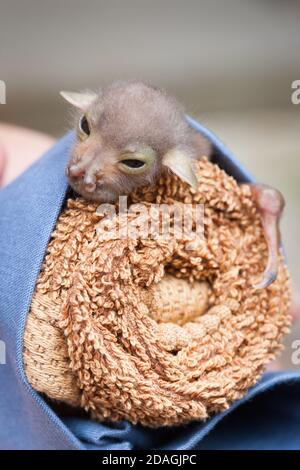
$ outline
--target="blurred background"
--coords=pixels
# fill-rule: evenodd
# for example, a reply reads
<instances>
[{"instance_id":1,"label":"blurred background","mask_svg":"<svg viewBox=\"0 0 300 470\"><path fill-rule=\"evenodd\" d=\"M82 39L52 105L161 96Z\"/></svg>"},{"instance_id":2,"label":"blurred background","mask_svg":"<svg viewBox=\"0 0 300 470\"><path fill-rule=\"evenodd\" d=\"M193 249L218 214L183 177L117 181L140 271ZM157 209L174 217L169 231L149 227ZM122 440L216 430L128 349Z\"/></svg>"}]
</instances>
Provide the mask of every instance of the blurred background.
<instances>
[{"instance_id":1,"label":"blurred background","mask_svg":"<svg viewBox=\"0 0 300 470\"><path fill-rule=\"evenodd\" d=\"M290 267L295 284L300 291L300 259L299 255L300 225L299 201L300 197L300 107L291 103L291 83L300 78L300 2L295 0L218 0L126 0L86 0L42 1L36 0L11 0L0 4L0 79L7 83L7 105L0 105L0 121L29 127L59 137L69 128L68 107L58 95L60 89L78 90L88 88L96 89L116 78L140 78L165 88L176 95L186 106L188 111L217 134L258 179L281 189L288 202L282 225L282 230Z\"/></svg>"}]
</instances>

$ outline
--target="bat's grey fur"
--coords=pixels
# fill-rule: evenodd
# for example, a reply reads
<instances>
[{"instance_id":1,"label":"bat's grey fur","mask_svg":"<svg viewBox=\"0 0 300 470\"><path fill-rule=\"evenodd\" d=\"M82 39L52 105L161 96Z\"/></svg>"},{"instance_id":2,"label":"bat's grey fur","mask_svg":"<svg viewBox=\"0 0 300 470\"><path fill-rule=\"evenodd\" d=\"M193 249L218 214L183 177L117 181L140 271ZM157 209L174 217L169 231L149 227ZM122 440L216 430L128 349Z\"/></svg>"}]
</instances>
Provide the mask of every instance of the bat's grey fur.
<instances>
[{"instance_id":1,"label":"bat's grey fur","mask_svg":"<svg viewBox=\"0 0 300 470\"><path fill-rule=\"evenodd\" d=\"M91 136L83 143L78 141L71 156L70 167L79 164L85 170L74 176L68 175L72 187L85 198L105 202L115 201L119 195L126 194L140 186L153 183L159 176L163 168L162 161L163 156L171 149L179 149L190 159L209 155L210 146L206 139L194 131L186 122L184 109L175 98L169 95L162 90L138 81L117 81L97 94L85 111L92 124ZM145 145L153 148L158 155L155 164L145 175L126 175L120 172L115 164L117 155L125 149L138 145ZM88 186L92 178L96 176L97 183L92 192ZM76 118L77 125L83 111ZM84 178L88 172L91 178Z\"/></svg>"}]
</instances>

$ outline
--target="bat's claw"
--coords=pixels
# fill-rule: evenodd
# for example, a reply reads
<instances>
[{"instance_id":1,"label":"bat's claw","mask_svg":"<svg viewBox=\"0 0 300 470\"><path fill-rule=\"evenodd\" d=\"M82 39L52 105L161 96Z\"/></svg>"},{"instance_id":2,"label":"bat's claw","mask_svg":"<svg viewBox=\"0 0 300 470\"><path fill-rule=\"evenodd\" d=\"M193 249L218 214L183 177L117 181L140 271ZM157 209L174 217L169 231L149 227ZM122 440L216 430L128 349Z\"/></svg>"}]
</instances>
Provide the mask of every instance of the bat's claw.
<instances>
[{"instance_id":1,"label":"bat's claw","mask_svg":"<svg viewBox=\"0 0 300 470\"><path fill-rule=\"evenodd\" d=\"M270 286L277 278L278 273L278 269L274 272L270 272L266 269L263 274L261 281L252 285L253 288L257 290L266 288Z\"/></svg>"}]
</instances>

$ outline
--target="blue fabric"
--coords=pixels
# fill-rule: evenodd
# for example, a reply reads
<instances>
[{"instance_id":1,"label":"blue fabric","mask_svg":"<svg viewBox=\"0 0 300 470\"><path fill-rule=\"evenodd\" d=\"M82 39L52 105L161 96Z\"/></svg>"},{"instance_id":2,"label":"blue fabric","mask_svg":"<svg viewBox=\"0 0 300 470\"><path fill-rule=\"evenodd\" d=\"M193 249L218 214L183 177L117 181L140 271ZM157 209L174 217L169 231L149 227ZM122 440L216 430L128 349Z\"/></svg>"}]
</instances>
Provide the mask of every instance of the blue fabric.
<instances>
[{"instance_id":1,"label":"blue fabric","mask_svg":"<svg viewBox=\"0 0 300 470\"><path fill-rule=\"evenodd\" d=\"M63 418L56 414L40 395L35 392L26 380L22 360L23 332L35 285L51 233L65 197L67 186L64 171L70 146L73 141L73 134L69 134L60 141L49 152L13 183L0 191L0 340L6 342L7 362L0 367L0 449L179 449L254 448L300 449L300 375L297 371L266 375L261 382L250 391L247 396L224 413L215 416L204 423L193 423L184 427L153 430L123 422L112 425L96 423L81 417ZM192 126L209 137L215 147L215 159L225 169L240 181L253 181L252 177L220 141L212 134L190 118L187 118Z\"/></svg>"}]
</instances>

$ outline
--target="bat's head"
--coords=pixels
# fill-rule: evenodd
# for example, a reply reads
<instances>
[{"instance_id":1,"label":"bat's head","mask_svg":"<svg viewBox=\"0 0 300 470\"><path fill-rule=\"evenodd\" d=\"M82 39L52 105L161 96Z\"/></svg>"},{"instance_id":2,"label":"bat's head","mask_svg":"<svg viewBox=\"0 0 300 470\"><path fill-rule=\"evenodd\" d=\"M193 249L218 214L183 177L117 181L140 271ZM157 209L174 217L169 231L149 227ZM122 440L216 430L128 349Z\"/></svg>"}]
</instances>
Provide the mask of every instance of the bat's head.
<instances>
[{"instance_id":1,"label":"bat's head","mask_svg":"<svg viewBox=\"0 0 300 470\"><path fill-rule=\"evenodd\" d=\"M80 111L76 119L77 139L67 169L67 176L73 189L87 199L100 202L115 202L119 196L127 194L142 186L154 184L163 171L168 168L189 184L195 188L197 183L193 168L193 160L202 149L203 156L208 148L205 140L198 138L186 122L183 110L177 101L159 89L147 85L142 82L116 82L100 93L86 92L81 93L61 92L62 96Z\"/></svg>"}]
</instances>

